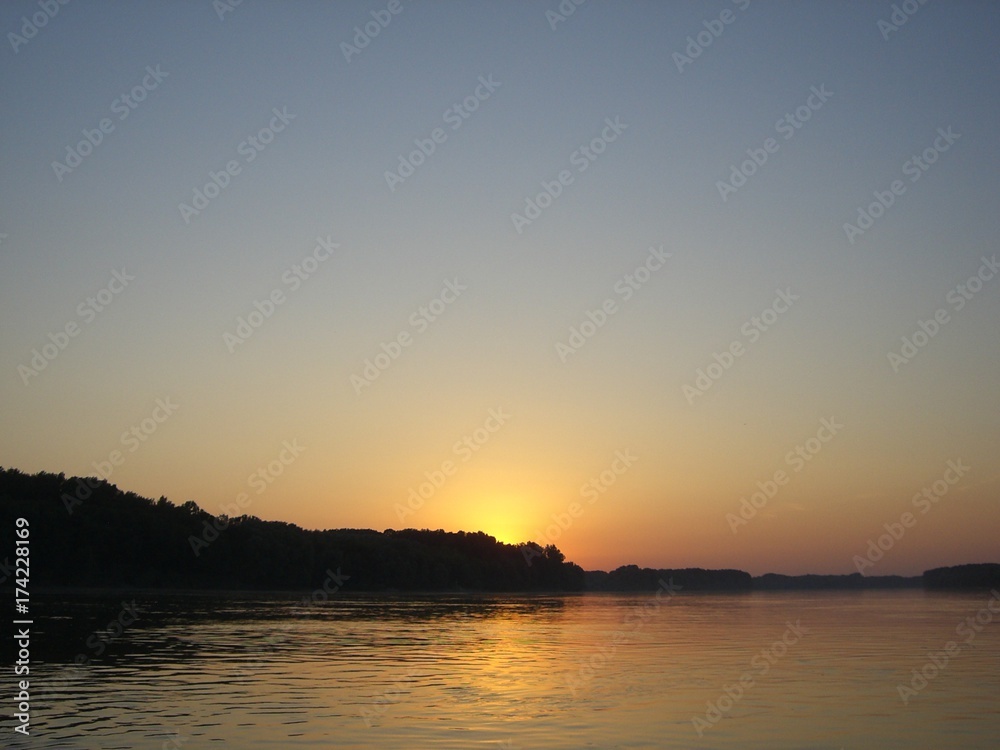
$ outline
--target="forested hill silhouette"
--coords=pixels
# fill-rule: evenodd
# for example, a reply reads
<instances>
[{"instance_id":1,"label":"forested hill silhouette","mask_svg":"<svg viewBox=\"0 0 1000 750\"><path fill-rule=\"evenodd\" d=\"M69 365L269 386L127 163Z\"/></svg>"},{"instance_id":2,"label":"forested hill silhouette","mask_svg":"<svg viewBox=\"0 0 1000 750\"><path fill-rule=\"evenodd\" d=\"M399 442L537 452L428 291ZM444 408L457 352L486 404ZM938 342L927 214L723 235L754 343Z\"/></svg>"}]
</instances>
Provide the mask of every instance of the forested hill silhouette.
<instances>
[{"instance_id":1,"label":"forested hill silhouette","mask_svg":"<svg viewBox=\"0 0 1000 750\"><path fill-rule=\"evenodd\" d=\"M112 587L258 590L309 590L332 580L345 591L654 591L669 582L684 591L738 591L807 588L881 588L920 585L920 578L841 576L783 576L771 574L755 578L740 570L654 569L625 565L611 572L582 570L552 545L543 547L532 542L507 545L482 532L346 529L315 531L245 515L233 518L211 515L191 500L179 506L162 497L155 502L96 478L80 478L42 472L33 475L0 466L0 538L5 539L0 555L13 550L14 521L21 516L29 520L32 587ZM1000 565L988 564L937 569L924 574L922 584L929 588L1000 587ZM4 571L11 567L8 558L0 562Z\"/></svg>"},{"instance_id":2,"label":"forested hill silhouette","mask_svg":"<svg viewBox=\"0 0 1000 750\"><path fill-rule=\"evenodd\" d=\"M577 591L583 588L583 569L569 562L555 546L505 545L481 532L337 530L310 531L288 523L263 521L253 516L213 516L190 501L178 506L163 497L154 502L95 478L67 478L62 474L25 474L16 469L0 469L0 529L11 536L16 517L28 518L31 531L31 581L34 586L177 588L263 590L308 590L332 578L346 591ZM12 538L3 548L14 550Z\"/></svg>"}]
</instances>

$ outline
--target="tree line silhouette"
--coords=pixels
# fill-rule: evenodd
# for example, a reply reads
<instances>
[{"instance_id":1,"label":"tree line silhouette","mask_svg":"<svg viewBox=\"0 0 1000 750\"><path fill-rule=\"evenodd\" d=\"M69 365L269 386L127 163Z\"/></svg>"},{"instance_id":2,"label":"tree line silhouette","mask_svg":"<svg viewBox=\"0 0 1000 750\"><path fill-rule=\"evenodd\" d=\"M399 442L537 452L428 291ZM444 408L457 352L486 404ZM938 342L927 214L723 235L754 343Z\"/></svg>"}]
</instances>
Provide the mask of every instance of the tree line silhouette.
<instances>
[{"instance_id":1,"label":"tree line silhouette","mask_svg":"<svg viewBox=\"0 0 1000 750\"><path fill-rule=\"evenodd\" d=\"M31 525L32 586L176 588L261 590L312 589L336 569L346 576L345 591L581 591L585 574L580 566L567 562L555 546L505 544L482 532L467 533L409 529L383 532L364 529L306 530L289 523L262 520L248 515L231 518L209 514L191 500L177 506L163 496L154 501L95 478L68 478L63 474L41 473L30 475L15 469L0 469L0 527L4 536L12 534L15 518L26 517ZM5 549L14 550L12 538Z\"/></svg>"},{"instance_id":2,"label":"tree line silhouette","mask_svg":"<svg viewBox=\"0 0 1000 750\"><path fill-rule=\"evenodd\" d=\"M310 590L335 572L344 579L343 591L483 591L500 592L653 591L668 580L684 591L738 591L791 589L874 589L922 586L929 588L1000 588L1000 564L967 565L926 571L922 577L839 575L787 576L772 574L756 577L740 570L656 569L625 565L613 571L584 571L553 545L505 544L482 532L404 529L380 531L366 529L306 530L288 522L266 521L247 515L232 517L207 513L191 500L178 506L162 496L156 501L120 489L104 480L40 472L33 475L0 466L0 555L13 553L14 520L24 516L31 526L31 587L146 588L257 590ZM12 569L10 558L1 562L0 570ZM0 582L10 584L11 573Z\"/></svg>"}]
</instances>

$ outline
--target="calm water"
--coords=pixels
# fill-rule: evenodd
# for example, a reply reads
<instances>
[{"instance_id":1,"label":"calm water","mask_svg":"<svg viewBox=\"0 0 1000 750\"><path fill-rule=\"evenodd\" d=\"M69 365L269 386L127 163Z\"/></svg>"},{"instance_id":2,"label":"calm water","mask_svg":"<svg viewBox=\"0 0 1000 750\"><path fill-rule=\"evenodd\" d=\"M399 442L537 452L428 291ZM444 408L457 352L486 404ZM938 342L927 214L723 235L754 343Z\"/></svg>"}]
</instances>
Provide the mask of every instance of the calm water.
<instances>
[{"instance_id":1,"label":"calm water","mask_svg":"<svg viewBox=\"0 0 1000 750\"><path fill-rule=\"evenodd\" d=\"M308 747L489 748L997 748L1000 735L1000 614L981 613L992 595L906 593L779 593L663 596L659 608L650 595L622 595L382 598L337 596L327 603L311 605L284 597L135 597L139 618L118 636L122 599L68 598L37 606L33 674L32 739L11 741L13 747L122 748L304 748ZM928 682L904 704L897 689L928 663L928 653L942 653L950 640L958 647L943 668L927 667ZM9 716L9 680L4 680L4 716ZM4 742L12 737L9 717L4 721ZM692 717L702 720L700 737Z\"/></svg>"}]
</instances>

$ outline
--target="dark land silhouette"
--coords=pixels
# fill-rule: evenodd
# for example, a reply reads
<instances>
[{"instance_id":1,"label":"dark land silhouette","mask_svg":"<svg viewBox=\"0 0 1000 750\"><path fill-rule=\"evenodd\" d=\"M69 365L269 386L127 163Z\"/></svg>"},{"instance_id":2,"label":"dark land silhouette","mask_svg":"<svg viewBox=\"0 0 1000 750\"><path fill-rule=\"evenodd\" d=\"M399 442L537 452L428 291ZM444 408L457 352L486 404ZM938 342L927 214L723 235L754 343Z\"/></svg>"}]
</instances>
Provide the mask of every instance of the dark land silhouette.
<instances>
[{"instance_id":1,"label":"dark land silhouette","mask_svg":"<svg viewBox=\"0 0 1000 750\"><path fill-rule=\"evenodd\" d=\"M819 590L919 588L924 585L922 576L905 577L896 575L880 576L865 576L860 573L844 575L820 575L812 574L793 576L770 573L754 578L754 590Z\"/></svg>"},{"instance_id":2,"label":"dark land silhouette","mask_svg":"<svg viewBox=\"0 0 1000 750\"><path fill-rule=\"evenodd\" d=\"M928 571L921 577L842 575L788 576L769 574L755 578L740 570L655 569L626 565L612 571L585 571L552 545L543 547L533 542L508 545L482 532L404 529L380 531L364 529L307 530L289 523L262 520L248 515L233 517L208 513L191 500L177 506L162 496L155 502L96 478L82 478L42 472L33 475L0 467L0 528L7 541L3 549L13 551L14 521L23 516L31 525L31 587L196 589L207 590L309 590L333 577L344 592L439 591L527 592L540 591L654 591L668 581L684 591L742 591L787 589L1000 588L1000 564L966 565Z\"/></svg>"},{"instance_id":3,"label":"dark land silhouette","mask_svg":"<svg viewBox=\"0 0 1000 750\"><path fill-rule=\"evenodd\" d=\"M738 591L751 591L753 580L749 573L737 570L708 570L697 568L675 569L661 569L641 568L635 565L624 565L610 572L598 571L586 571L585 576L585 588L590 591L642 591L646 592L656 590L661 580L673 583L681 587L681 591L710 591L715 590Z\"/></svg>"},{"instance_id":4,"label":"dark land silhouette","mask_svg":"<svg viewBox=\"0 0 1000 750\"><path fill-rule=\"evenodd\" d=\"M1000 588L1000 564L990 563L970 564L932 569L924 572L923 577L924 586L930 589L969 589Z\"/></svg>"}]
</instances>

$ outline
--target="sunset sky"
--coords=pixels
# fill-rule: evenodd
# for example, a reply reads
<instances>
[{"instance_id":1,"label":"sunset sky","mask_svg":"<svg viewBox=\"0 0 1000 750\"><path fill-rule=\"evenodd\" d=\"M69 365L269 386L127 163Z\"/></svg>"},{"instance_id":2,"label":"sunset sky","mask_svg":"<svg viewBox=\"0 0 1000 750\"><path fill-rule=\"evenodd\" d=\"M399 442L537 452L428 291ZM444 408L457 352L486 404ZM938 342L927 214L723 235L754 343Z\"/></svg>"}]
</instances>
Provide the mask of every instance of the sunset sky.
<instances>
[{"instance_id":1,"label":"sunset sky","mask_svg":"<svg viewBox=\"0 0 1000 750\"><path fill-rule=\"evenodd\" d=\"M126 490L220 512L246 492L245 512L310 528L483 530L507 542L552 542L583 567L730 567L761 573L853 573L870 544L909 511L914 522L866 574L915 574L934 566L1000 560L1000 388L1000 215L996 204L1000 167L1000 7L990 2L928 3L894 26L892 3L570 2L490 2L284 3L248 0L232 8L210 2L64 5L50 20L33 1L1 5L0 127L0 466L92 476L110 465L108 480ZM752 515L741 502L778 474L785 480Z\"/></svg>"}]
</instances>

